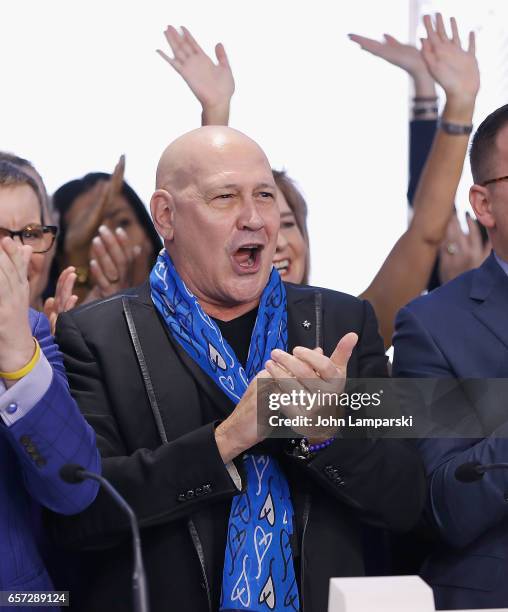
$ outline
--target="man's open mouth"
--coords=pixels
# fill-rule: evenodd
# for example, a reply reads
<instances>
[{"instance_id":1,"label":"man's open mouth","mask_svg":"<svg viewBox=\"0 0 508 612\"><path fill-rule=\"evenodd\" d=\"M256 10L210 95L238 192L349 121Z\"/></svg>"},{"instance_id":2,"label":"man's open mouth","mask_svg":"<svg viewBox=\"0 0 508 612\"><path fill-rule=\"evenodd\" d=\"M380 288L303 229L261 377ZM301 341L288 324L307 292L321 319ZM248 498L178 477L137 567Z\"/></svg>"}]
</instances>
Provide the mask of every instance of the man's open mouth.
<instances>
[{"instance_id":1,"label":"man's open mouth","mask_svg":"<svg viewBox=\"0 0 508 612\"><path fill-rule=\"evenodd\" d=\"M259 266L261 255L262 245L256 244L242 246L233 253L233 259L240 268L249 271L255 271Z\"/></svg>"}]
</instances>

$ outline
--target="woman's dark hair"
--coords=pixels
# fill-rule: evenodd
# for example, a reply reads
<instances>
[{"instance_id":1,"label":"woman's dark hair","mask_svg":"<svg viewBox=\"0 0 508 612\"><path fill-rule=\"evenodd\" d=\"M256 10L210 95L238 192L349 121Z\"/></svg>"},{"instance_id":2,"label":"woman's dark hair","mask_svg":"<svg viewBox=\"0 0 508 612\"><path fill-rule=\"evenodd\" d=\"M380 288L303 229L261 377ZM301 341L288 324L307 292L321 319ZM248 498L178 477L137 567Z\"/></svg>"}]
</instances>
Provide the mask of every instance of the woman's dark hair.
<instances>
[{"instance_id":1,"label":"woman's dark hair","mask_svg":"<svg viewBox=\"0 0 508 612\"><path fill-rule=\"evenodd\" d=\"M304 276L302 282L304 284L308 284L310 269L310 251L309 238L307 226L307 205L305 200L296 186L295 182L289 177L285 171L272 170L275 182L277 186L284 196L291 210L294 215L297 226L303 238L307 248L305 257Z\"/></svg>"}]
</instances>

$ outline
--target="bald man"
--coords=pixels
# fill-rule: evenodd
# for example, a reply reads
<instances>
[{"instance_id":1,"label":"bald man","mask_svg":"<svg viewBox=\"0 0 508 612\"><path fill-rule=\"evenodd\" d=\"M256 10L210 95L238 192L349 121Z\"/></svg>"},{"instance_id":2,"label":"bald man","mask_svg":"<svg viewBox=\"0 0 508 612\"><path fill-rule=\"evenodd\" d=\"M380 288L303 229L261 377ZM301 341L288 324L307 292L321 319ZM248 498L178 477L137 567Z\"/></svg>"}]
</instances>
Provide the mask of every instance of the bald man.
<instances>
[{"instance_id":1,"label":"bald man","mask_svg":"<svg viewBox=\"0 0 508 612\"><path fill-rule=\"evenodd\" d=\"M206 127L186 134L167 147L157 169L157 187L151 200L152 217L165 246L146 284L125 294L60 315L57 333L73 393L84 415L95 429L106 475L133 507L140 522L152 611L279 610L326 611L329 577L362 575L365 569L359 530L363 522L395 530L409 529L418 519L423 502L423 474L417 455L401 441L334 439L320 430L306 442L266 439L269 429L257 426L256 383L260 378L326 379L335 391L344 390L345 377L386 377L386 360L371 305L341 293L283 283L272 265L279 223L276 189L268 160L258 145L243 134L225 127ZM75 609L98 612L130 611L131 544L128 521L107 497L100 494L91 508L76 519L58 519L58 534L63 545L80 551L85 590L73 593Z\"/></svg>"}]
</instances>

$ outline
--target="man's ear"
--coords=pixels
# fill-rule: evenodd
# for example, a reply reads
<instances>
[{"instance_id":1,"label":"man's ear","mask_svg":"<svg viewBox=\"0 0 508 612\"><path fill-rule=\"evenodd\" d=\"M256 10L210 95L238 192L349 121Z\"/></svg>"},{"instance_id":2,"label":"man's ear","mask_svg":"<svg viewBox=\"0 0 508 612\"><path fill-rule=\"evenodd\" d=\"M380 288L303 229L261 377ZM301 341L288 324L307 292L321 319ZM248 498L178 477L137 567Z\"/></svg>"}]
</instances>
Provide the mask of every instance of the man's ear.
<instances>
[{"instance_id":1,"label":"man's ear","mask_svg":"<svg viewBox=\"0 0 508 612\"><path fill-rule=\"evenodd\" d=\"M157 189L152 195L150 203L150 208L153 221L156 229L165 241L170 241L173 239L174 231L174 223L175 209L174 200L171 194L164 189Z\"/></svg>"},{"instance_id":2,"label":"man's ear","mask_svg":"<svg viewBox=\"0 0 508 612\"><path fill-rule=\"evenodd\" d=\"M469 200L472 207L479 222L487 229L493 229L495 226L495 219L492 212L492 202L490 193L487 187L476 184L471 186L469 193Z\"/></svg>"}]
</instances>

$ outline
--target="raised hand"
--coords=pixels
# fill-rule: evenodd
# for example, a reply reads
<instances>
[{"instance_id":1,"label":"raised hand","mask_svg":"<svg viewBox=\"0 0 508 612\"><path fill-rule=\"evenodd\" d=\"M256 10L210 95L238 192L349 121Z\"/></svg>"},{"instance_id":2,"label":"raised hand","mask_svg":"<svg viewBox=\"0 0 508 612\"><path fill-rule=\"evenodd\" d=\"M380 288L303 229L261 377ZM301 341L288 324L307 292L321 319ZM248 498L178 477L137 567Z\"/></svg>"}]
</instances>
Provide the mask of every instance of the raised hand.
<instances>
[{"instance_id":1,"label":"raised hand","mask_svg":"<svg viewBox=\"0 0 508 612\"><path fill-rule=\"evenodd\" d=\"M86 261L91 240L95 234L103 216L104 209L107 201L106 195L108 188L108 182L100 180L91 189L76 198L66 215L65 221L68 228L66 233L64 245L64 250L70 261L83 258L79 256L84 252L84 258Z\"/></svg>"},{"instance_id":2,"label":"raised hand","mask_svg":"<svg viewBox=\"0 0 508 612\"><path fill-rule=\"evenodd\" d=\"M401 68L407 72L413 77L419 74L428 74L428 70L419 50L412 45L402 43L392 36L384 33L384 41L380 42L376 40L355 34L348 34L349 38L353 41L359 44L362 49L374 55L383 59L392 64Z\"/></svg>"},{"instance_id":3,"label":"raised hand","mask_svg":"<svg viewBox=\"0 0 508 612\"><path fill-rule=\"evenodd\" d=\"M162 50L158 49L157 53L175 69L183 78L203 107L203 124L227 124L229 116L229 109L230 101L235 89L234 79L225 50L221 43L216 45L215 50L217 64L215 64L203 50L188 30L182 26L182 33L178 32L174 27L169 25L164 33L173 53L174 57L170 57Z\"/></svg>"},{"instance_id":4,"label":"raised hand","mask_svg":"<svg viewBox=\"0 0 508 612\"><path fill-rule=\"evenodd\" d=\"M64 249L69 258L84 251L86 260L88 258L88 251L92 240L103 220L105 210L121 192L125 168L125 158L122 154L109 181L98 181L93 188L79 196L72 205L65 219L67 227Z\"/></svg>"},{"instance_id":5,"label":"raised hand","mask_svg":"<svg viewBox=\"0 0 508 612\"><path fill-rule=\"evenodd\" d=\"M490 253L492 247L489 240L484 245L479 227L478 222L466 212L466 217L468 228L468 233L463 232L456 214L453 215L448 225L445 239L441 245L439 253L439 276L442 284L446 283L464 272L480 266Z\"/></svg>"},{"instance_id":6,"label":"raised hand","mask_svg":"<svg viewBox=\"0 0 508 612\"><path fill-rule=\"evenodd\" d=\"M430 74L424 61L420 51L412 45L402 43L392 36L388 34L384 34L384 41L380 42L376 40L355 34L348 34L349 38L353 41L359 44L362 49L406 71L414 80L415 95L420 96L435 96L435 91L434 80Z\"/></svg>"},{"instance_id":7,"label":"raised hand","mask_svg":"<svg viewBox=\"0 0 508 612\"><path fill-rule=\"evenodd\" d=\"M106 209L110 207L117 196L121 194L125 167L125 158L122 154L109 181L98 181L90 190L78 196L65 216L65 221L67 228L64 244L64 253L63 266L74 266L78 275L79 284L76 288L76 293L80 302L86 296L90 289L90 285L87 278L88 274L91 242L103 221Z\"/></svg>"},{"instance_id":8,"label":"raised hand","mask_svg":"<svg viewBox=\"0 0 508 612\"><path fill-rule=\"evenodd\" d=\"M427 34L427 38L422 40L422 56L431 75L445 91L448 98L452 97L456 98L475 99L479 89L480 83L479 69L475 55L475 33L470 31L467 51L462 48L457 25L455 18L450 18L451 38L447 34L442 15L437 12L434 26L429 15L424 16L423 21Z\"/></svg>"},{"instance_id":9,"label":"raised hand","mask_svg":"<svg viewBox=\"0 0 508 612\"><path fill-rule=\"evenodd\" d=\"M55 335L56 323L59 314L70 310L76 306L79 297L73 293L74 285L77 278L74 266L69 266L61 272L58 279L54 297L47 298L43 307L43 311L49 320L52 334Z\"/></svg>"}]
</instances>

